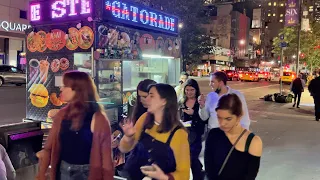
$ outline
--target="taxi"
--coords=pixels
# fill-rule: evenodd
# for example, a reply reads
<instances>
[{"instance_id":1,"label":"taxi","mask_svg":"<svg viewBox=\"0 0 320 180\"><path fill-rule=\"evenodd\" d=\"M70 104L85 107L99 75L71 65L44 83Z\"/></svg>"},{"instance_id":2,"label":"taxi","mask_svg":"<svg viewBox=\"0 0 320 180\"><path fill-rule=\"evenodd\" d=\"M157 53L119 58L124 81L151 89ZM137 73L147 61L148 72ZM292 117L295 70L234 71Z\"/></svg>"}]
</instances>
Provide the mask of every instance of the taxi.
<instances>
[{"instance_id":1,"label":"taxi","mask_svg":"<svg viewBox=\"0 0 320 180\"><path fill-rule=\"evenodd\" d=\"M257 81L255 82L259 81L258 73L254 72L244 72L240 74L239 73L240 80L243 81Z\"/></svg>"},{"instance_id":2,"label":"taxi","mask_svg":"<svg viewBox=\"0 0 320 180\"><path fill-rule=\"evenodd\" d=\"M296 78L296 74L295 72L291 72L287 71L289 72L283 72L283 75L281 77L282 82L284 83L291 84L291 82ZM279 79L279 83L280 85L280 81Z\"/></svg>"}]
</instances>

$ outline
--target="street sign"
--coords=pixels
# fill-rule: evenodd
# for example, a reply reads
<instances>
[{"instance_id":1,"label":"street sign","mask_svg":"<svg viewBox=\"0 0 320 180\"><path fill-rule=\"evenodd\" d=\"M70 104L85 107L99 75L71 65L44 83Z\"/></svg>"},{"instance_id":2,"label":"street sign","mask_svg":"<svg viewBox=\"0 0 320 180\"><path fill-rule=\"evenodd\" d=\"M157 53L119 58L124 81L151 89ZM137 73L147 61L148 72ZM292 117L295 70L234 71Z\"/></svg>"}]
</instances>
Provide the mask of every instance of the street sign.
<instances>
[{"instance_id":1,"label":"street sign","mask_svg":"<svg viewBox=\"0 0 320 180\"><path fill-rule=\"evenodd\" d=\"M284 40L284 34L281 34L280 36L280 40Z\"/></svg>"},{"instance_id":2,"label":"street sign","mask_svg":"<svg viewBox=\"0 0 320 180\"><path fill-rule=\"evenodd\" d=\"M283 48L287 47L287 43L285 42L281 42L280 45L281 48Z\"/></svg>"}]
</instances>

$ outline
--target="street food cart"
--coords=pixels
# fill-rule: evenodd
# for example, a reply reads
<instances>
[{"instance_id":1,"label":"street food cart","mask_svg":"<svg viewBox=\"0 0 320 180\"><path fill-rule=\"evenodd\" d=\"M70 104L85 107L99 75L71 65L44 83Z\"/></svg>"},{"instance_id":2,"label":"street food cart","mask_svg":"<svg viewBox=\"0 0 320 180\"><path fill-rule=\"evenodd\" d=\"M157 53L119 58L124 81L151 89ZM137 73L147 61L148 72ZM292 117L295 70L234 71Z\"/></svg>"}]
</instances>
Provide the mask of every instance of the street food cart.
<instances>
[{"instance_id":1,"label":"street food cart","mask_svg":"<svg viewBox=\"0 0 320 180\"><path fill-rule=\"evenodd\" d=\"M66 104L60 96L60 87L62 83L62 74L70 70L77 70L89 73L96 84L103 104L112 123L117 123L123 113L127 110L126 106L129 98L136 89L137 84L144 79L149 78L161 83L166 83L174 85L178 84L181 60L181 41L178 35L178 17L129 1L103 0L45 0L41 1L31 1L29 5L31 26L26 32L27 50L26 54L27 64L27 85L26 90L27 96L26 121L41 121L44 127L50 127L50 121L46 120L49 112L60 109Z\"/></svg>"}]
</instances>

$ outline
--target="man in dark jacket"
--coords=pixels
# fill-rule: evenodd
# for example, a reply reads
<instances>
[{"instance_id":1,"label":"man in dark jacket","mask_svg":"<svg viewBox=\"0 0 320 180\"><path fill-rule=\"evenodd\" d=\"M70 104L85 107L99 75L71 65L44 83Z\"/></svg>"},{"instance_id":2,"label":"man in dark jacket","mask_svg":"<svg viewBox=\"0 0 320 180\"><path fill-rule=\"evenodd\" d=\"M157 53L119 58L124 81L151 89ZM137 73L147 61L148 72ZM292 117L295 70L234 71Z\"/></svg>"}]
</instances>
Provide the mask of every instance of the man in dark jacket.
<instances>
[{"instance_id":1,"label":"man in dark jacket","mask_svg":"<svg viewBox=\"0 0 320 180\"><path fill-rule=\"evenodd\" d=\"M319 121L320 117L320 81L319 70L317 73L317 77L311 81L309 86L308 89L311 94L312 97L313 95L315 107L315 115L316 121Z\"/></svg>"},{"instance_id":2,"label":"man in dark jacket","mask_svg":"<svg viewBox=\"0 0 320 180\"><path fill-rule=\"evenodd\" d=\"M301 96L302 92L304 91L305 83L303 79L301 79L301 74L299 74L297 78L291 83L291 90L294 94L294 102L293 106L294 108L297 103L297 108L299 108ZM298 102L297 100L298 98Z\"/></svg>"}]
</instances>

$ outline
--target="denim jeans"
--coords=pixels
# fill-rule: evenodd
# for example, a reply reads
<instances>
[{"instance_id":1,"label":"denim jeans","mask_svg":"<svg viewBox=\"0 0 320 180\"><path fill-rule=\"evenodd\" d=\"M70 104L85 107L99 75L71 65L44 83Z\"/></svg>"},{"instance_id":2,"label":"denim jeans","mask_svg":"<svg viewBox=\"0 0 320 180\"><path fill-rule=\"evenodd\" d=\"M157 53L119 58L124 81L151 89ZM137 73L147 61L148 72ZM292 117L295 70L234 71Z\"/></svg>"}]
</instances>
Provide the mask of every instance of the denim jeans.
<instances>
[{"instance_id":1,"label":"denim jeans","mask_svg":"<svg viewBox=\"0 0 320 180\"><path fill-rule=\"evenodd\" d=\"M70 164L64 161L62 161L60 167L60 180L86 180L88 179L89 171L89 165L76 165Z\"/></svg>"}]
</instances>

